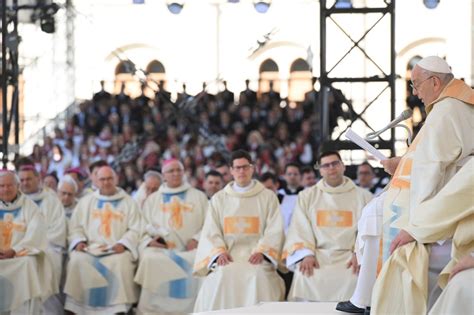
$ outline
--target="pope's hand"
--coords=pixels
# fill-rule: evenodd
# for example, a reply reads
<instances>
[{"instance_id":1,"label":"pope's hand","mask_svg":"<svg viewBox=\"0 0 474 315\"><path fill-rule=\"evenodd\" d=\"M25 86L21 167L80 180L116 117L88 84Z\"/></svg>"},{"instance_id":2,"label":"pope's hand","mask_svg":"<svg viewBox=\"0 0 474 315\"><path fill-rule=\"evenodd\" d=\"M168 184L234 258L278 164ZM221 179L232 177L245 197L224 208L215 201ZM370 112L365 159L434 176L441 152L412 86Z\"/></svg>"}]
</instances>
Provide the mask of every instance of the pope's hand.
<instances>
[{"instance_id":1,"label":"pope's hand","mask_svg":"<svg viewBox=\"0 0 474 315\"><path fill-rule=\"evenodd\" d=\"M389 250L390 254L392 254L394 250L408 243L415 241L415 240L409 233L404 230L400 230L400 231L392 242L391 242Z\"/></svg>"},{"instance_id":2,"label":"pope's hand","mask_svg":"<svg viewBox=\"0 0 474 315\"><path fill-rule=\"evenodd\" d=\"M393 175L401 159L401 157L394 157L389 159L380 161L380 162L384 168L384 169L388 174Z\"/></svg>"}]
</instances>

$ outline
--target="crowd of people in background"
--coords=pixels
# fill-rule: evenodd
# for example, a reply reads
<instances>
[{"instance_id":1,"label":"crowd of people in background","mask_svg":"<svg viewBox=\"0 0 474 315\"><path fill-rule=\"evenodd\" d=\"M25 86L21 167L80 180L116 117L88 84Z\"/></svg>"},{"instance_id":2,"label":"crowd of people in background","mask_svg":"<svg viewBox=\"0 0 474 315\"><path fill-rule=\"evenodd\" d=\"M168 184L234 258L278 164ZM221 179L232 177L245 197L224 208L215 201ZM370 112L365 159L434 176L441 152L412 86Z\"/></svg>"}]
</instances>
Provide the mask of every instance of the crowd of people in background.
<instances>
[{"instance_id":1,"label":"crowd of people in background","mask_svg":"<svg viewBox=\"0 0 474 315\"><path fill-rule=\"evenodd\" d=\"M223 81L224 89L215 95L208 94L205 84L201 92L193 96L187 94L185 85L175 101L171 101L171 95L164 87L164 82L160 82L159 88L153 99L145 95L146 85L142 85L142 95L132 98L126 94L124 83L119 94L115 95L105 91L103 81L101 90L93 95L92 99L81 102L75 114L67 120L65 128L54 128L54 135L46 137L41 145L36 143L30 156L36 168L46 182L57 182L63 175L66 169L79 167L85 172L94 161L103 160L112 165L119 175L119 186L129 193L135 192L142 182L145 172L156 167L164 159L177 158L183 161L188 179L194 187L204 189L206 173L225 164L229 152L238 149L248 150L255 161L257 175L270 172L282 177L286 163L296 163L301 166L313 166L317 157L319 144L320 112L318 93L315 89L307 93L303 102L290 102L273 89L272 82L268 92L258 93L249 88L249 80L246 88L236 98ZM338 117L347 118L349 114L344 112L341 106L345 99L337 89L330 96L330 128L336 127Z\"/></svg>"}]
</instances>

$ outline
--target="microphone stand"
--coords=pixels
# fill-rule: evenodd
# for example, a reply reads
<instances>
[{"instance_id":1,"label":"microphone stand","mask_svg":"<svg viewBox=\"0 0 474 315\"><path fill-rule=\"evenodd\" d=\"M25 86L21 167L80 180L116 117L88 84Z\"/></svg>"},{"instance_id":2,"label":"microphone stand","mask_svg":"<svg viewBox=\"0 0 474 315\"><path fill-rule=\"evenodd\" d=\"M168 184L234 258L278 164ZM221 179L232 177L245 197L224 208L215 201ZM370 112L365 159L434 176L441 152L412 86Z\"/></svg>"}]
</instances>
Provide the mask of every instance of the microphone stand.
<instances>
[{"instance_id":1,"label":"microphone stand","mask_svg":"<svg viewBox=\"0 0 474 315\"><path fill-rule=\"evenodd\" d=\"M405 125L401 124L397 124L397 125L391 127L389 126L382 129L376 132L372 132L367 134L366 137L367 140L371 140L377 137L384 132L389 129L397 127L401 127L406 129L408 134L408 138L407 139L408 145L411 145L412 141L412 133L410 129Z\"/></svg>"}]
</instances>

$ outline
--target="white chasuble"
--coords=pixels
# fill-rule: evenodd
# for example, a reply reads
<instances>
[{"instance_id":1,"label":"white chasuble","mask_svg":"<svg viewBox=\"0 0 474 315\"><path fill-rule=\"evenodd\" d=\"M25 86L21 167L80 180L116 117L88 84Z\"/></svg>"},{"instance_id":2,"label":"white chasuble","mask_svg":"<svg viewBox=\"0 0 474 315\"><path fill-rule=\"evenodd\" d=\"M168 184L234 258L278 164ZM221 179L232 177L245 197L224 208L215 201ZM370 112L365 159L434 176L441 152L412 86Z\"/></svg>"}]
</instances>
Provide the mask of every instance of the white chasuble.
<instances>
[{"instance_id":1,"label":"white chasuble","mask_svg":"<svg viewBox=\"0 0 474 315\"><path fill-rule=\"evenodd\" d=\"M138 308L142 313L163 313L168 312L179 313L187 313L192 312L199 287L199 280L192 275L192 268L195 256L196 250L186 251L186 244L193 239L198 240L204 221L208 206L208 200L204 193L192 187L187 183L175 188L170 188L166 184L162 185L158 191L148 197L144 203L143 212L145 229L140 245L140 263L134 280L142 286ZM167 243L168 249L147 247L151 240L160 237Z\"/></svg>"},{"instance_id":2,"label":"white chasuble","mask_svg":"<svg viewBox=\"0 0 474 315\"><path fill-rule=\"evenodd\" d=\"M233 189L234 182L229 183L224 189L214 195L210 202L210 206L201 236L194 266L195 275L206 276L199 292L194 311L196 312L250 306L265 301L281 301L284 297L284 283L275 270L280 265L280 255L284 237L283 226L283 221L279 208L278 200L275 194L256 181L252 181L252 188L244 192L238 192ZM215 261L222 252L227 252L232 258L232 262L224 266L217 266ZM255 265L251 264L247 261L253 253L262 253L265 258L262 263Z\"/></svg>"},{"instance_id":3,"label":"white chasuble","mask_svg":"<svg viewBox=\"0 0 474 315\"><path fill-rule=\"evenodd\" d=\"M428 295L428 271L430 252L430 244L453 238L452 260L441 273L441 280L464 251L473 247L472 241L473 185L473 165L474 139L471 134L474 129L474 91L462 81L453 79L437 99L426 107L429 112L425 123L416 139L417 144L414 150L410 178L408 214L390 225L407 231L417 240L396 249L385 263L373 289L372 308L376 313L426 313ZM467 240L459 244L460 239Z\"/></svg>"},{"instance_id":4,"label":"white chasuble","mask_svg":"<svg viewBox=\"0 0 474 315\"><path fill-rule=\"evenodd\" d=\"M329 187L322 179L318 184L303 191L299 194L292 221L288 232L283 254L287 267L295 272L288 299L296 300L300 299L314 301L339 301L348 300L352 294L358 277L352 273L352 269L348 269L346 265L350 260L354 251L357 229L357 222L365 205L371 200L372 196L370 192L355 185L349 178L345 178L342 185L335 187ZM313 274L310 278L302 274L299 269L299 263L304 257L314 255L319 264L319 268L315 269Z\"/></svg>"},{"instance_id":5,"label":"white chasuble","mask_svg":"<svg viewBox=\"0 0 474 315\"><path fill-rule=\"evenodd\" d=\"M46 250L47 244L46 232L47 228L44 218L39 209L29 198L20 193L17 198L11 203L6 203L0 202L0 250L13 249L16 253L15 258L0 260L0 312L14 311L30 301L34 299L44 299L52 293L51 282L45 281L51 279L51 264L46 262L44 251Z\"/></svg>"},{"instance_id":6,"label":"white chasuble","mask_svg":"<svg viewBox=\"0 0 474 315\"><path fill-rule=\"evenodd\" d=\"M47 187L43 187L39 192L26 195L36 203L43 215L47 224L47 233L48 245L46 249L46 257L52 266L53 273L51 278L46 280L51 282L51 298L44 306L44 312L53 312L55 313L63 311L64 306L57 295L59 293L61 277L63 272L63 255L66 251L67 226L65 212L62 204L55 191Z\"/></svg>"},{"instance_id":7,"label":"white chasuble","mask_svg":"<svg viewBox=\"0 0 474 315\"><path fill-rule=\"evenodd\" d=\"M133 281L138 255L138 243L142 227L141 214L135 201L120 188L117 193L111 196L100 195L99 191L87 195L80 200L71 218L69 236L69 241L71 250L64 292L67 294L66 309L82 314L108 314L118 312L127 312L131 304L135 303L138 298L138 288ZM118 243L124 245L126 249L123 253L117 254L110 251L111 247ZM80 242L87 242L87 251L79 252L72 249Z\"/></svg>"}]
</instances>

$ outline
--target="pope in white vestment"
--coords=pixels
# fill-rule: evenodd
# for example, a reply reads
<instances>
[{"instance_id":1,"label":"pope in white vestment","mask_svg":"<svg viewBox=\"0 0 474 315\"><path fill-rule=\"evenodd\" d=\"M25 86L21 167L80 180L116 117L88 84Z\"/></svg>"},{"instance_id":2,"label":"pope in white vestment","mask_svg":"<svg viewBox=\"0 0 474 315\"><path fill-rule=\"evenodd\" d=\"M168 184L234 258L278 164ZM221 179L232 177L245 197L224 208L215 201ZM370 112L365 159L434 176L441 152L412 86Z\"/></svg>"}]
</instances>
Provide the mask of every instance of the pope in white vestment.
<instances>
[{"instance_id":1,"label":"pope in white vestment","mask_svg":"<svg viewBox=\"0 0 474 315\"><path fill-rule=\"evenodd\" d=\"M250 306L265 301L281 301L284 297L284 283L276 271L280 261L280 254L284 235L282 217L280 213L278 199L273 192L265 188L260 182L252 180L253 168L249 154L244 151L235 151L233 155L231 171L235 181L230 183L211 198L209 210L200 239L194 267L195 274L206 277L199 292L194 311L196 312Z\"/></svg>"},{"instance_id":2,"label":"pope in white vestment","mask_svg":"<svg viewBox=\"0 0 474 315\"><path fill-rule=\"evenodd\" d=\"M138 300L138 289L133 281L138 255L137 247L141 231L141 214L135 201L121 189L115 186L116 178L114 171L107 165L98 170L99 190L85 196L80 200L75 209L70 222L69 240L70 256L65 287L64 291L67 295L65 308L77 314L110 314L120 312L128 312L132 304Z\"/></svg>"},{"instance_id":3,"label":"pope in white vestment","mask_svg":"<svg viewBox=\"0 0 474 315\"><path fill-rule=\"evenodd\" d=\"M182 164L175 159L164 164L163 173L166 183L160 186L159 190L148 197L145 202L142 210L145 228L140 247L140 263L134 280L142 287L138 308L141 313L157 313L176 312L187 313L192 312L197 294L199 282L192 274L192 268L196 252L195 248L201 232L208 206L208 201L206 195L183 181L184 171ZM162 241L161 246L157 239Z\"/></svg>"},{"instance_id":4,"label":"pope in white vestment","mask_svg":"<svg viewBox=\"0 0 474 315\"><path fill-rule=\"evenodd\" d=\"M24 195L18 192L18 183L13 172L1 171L0 176L0 313L5 312L13 314L40 314L41 300L45 298L45 293L50 292L52 288L45 286L45 281L50 275L45 274L43 267L47 267L44 260L44 253L47 245L46 232L47 228L42 214L34 202ZM6 257L7 252L13 250L13 257ZM10 192L5 192L6 188Z\"/></svg>"},{"instance_id":5,"label":"pope in white vestment","mask_svg":"<svg viewBox=\"0 0 474 315\"><path fill-rule=\"evenodd\" d=\"M343 175L345 169L337 152L326 152L320 158L320 171L323 177L317 184L300 192L286 239L283 256L289 269L294 271L294 277L288 300L330 301L347 300L351 295L356 285L357 274L347 266L351 265L356 268L354 249L357 231L357 222L365 205L371 200L372 196L370 192L355 185L353 181Z\"/></svg>"},{"instance_id":6,"label":"pope in white vestment","mask_svg":"<svg viewBox=\"0 0 474 315\"><path fill-rule=\"evenodd\" d=\"M390 225L405 230L396 237L392 247L396 249L383 267L375 286L372 300L373 310L380 313L426 313L428 299L432 304L436 296L436 277L449 260L449 239L453 237L455 226L445 227L444 225L454 219L456 211L465 212L468 216L472 208L472 194L460 193L460 188L471 185L469 175L461 174L456 177L462 166L466 167L474 151L474 142L472 136L474 116L474 91L461 80L454 79L450 68L445 61L438 57L431 56L423 59L415 66L412 75L415 93L425 103L428 114L425 124L415 140L417 146L412 153L413 159L410 165L409 199L405 202L406 214ZM437 230L436 238L432 237L428 238L423 235L422 230ZM472 172L469 168L465 168L465 174ZM449 190L456 193L447 194L443 192ZM428 220L434 221L431 226ZM448 198L452 203L447 203Z\"/></svg>"}]
</instances>

